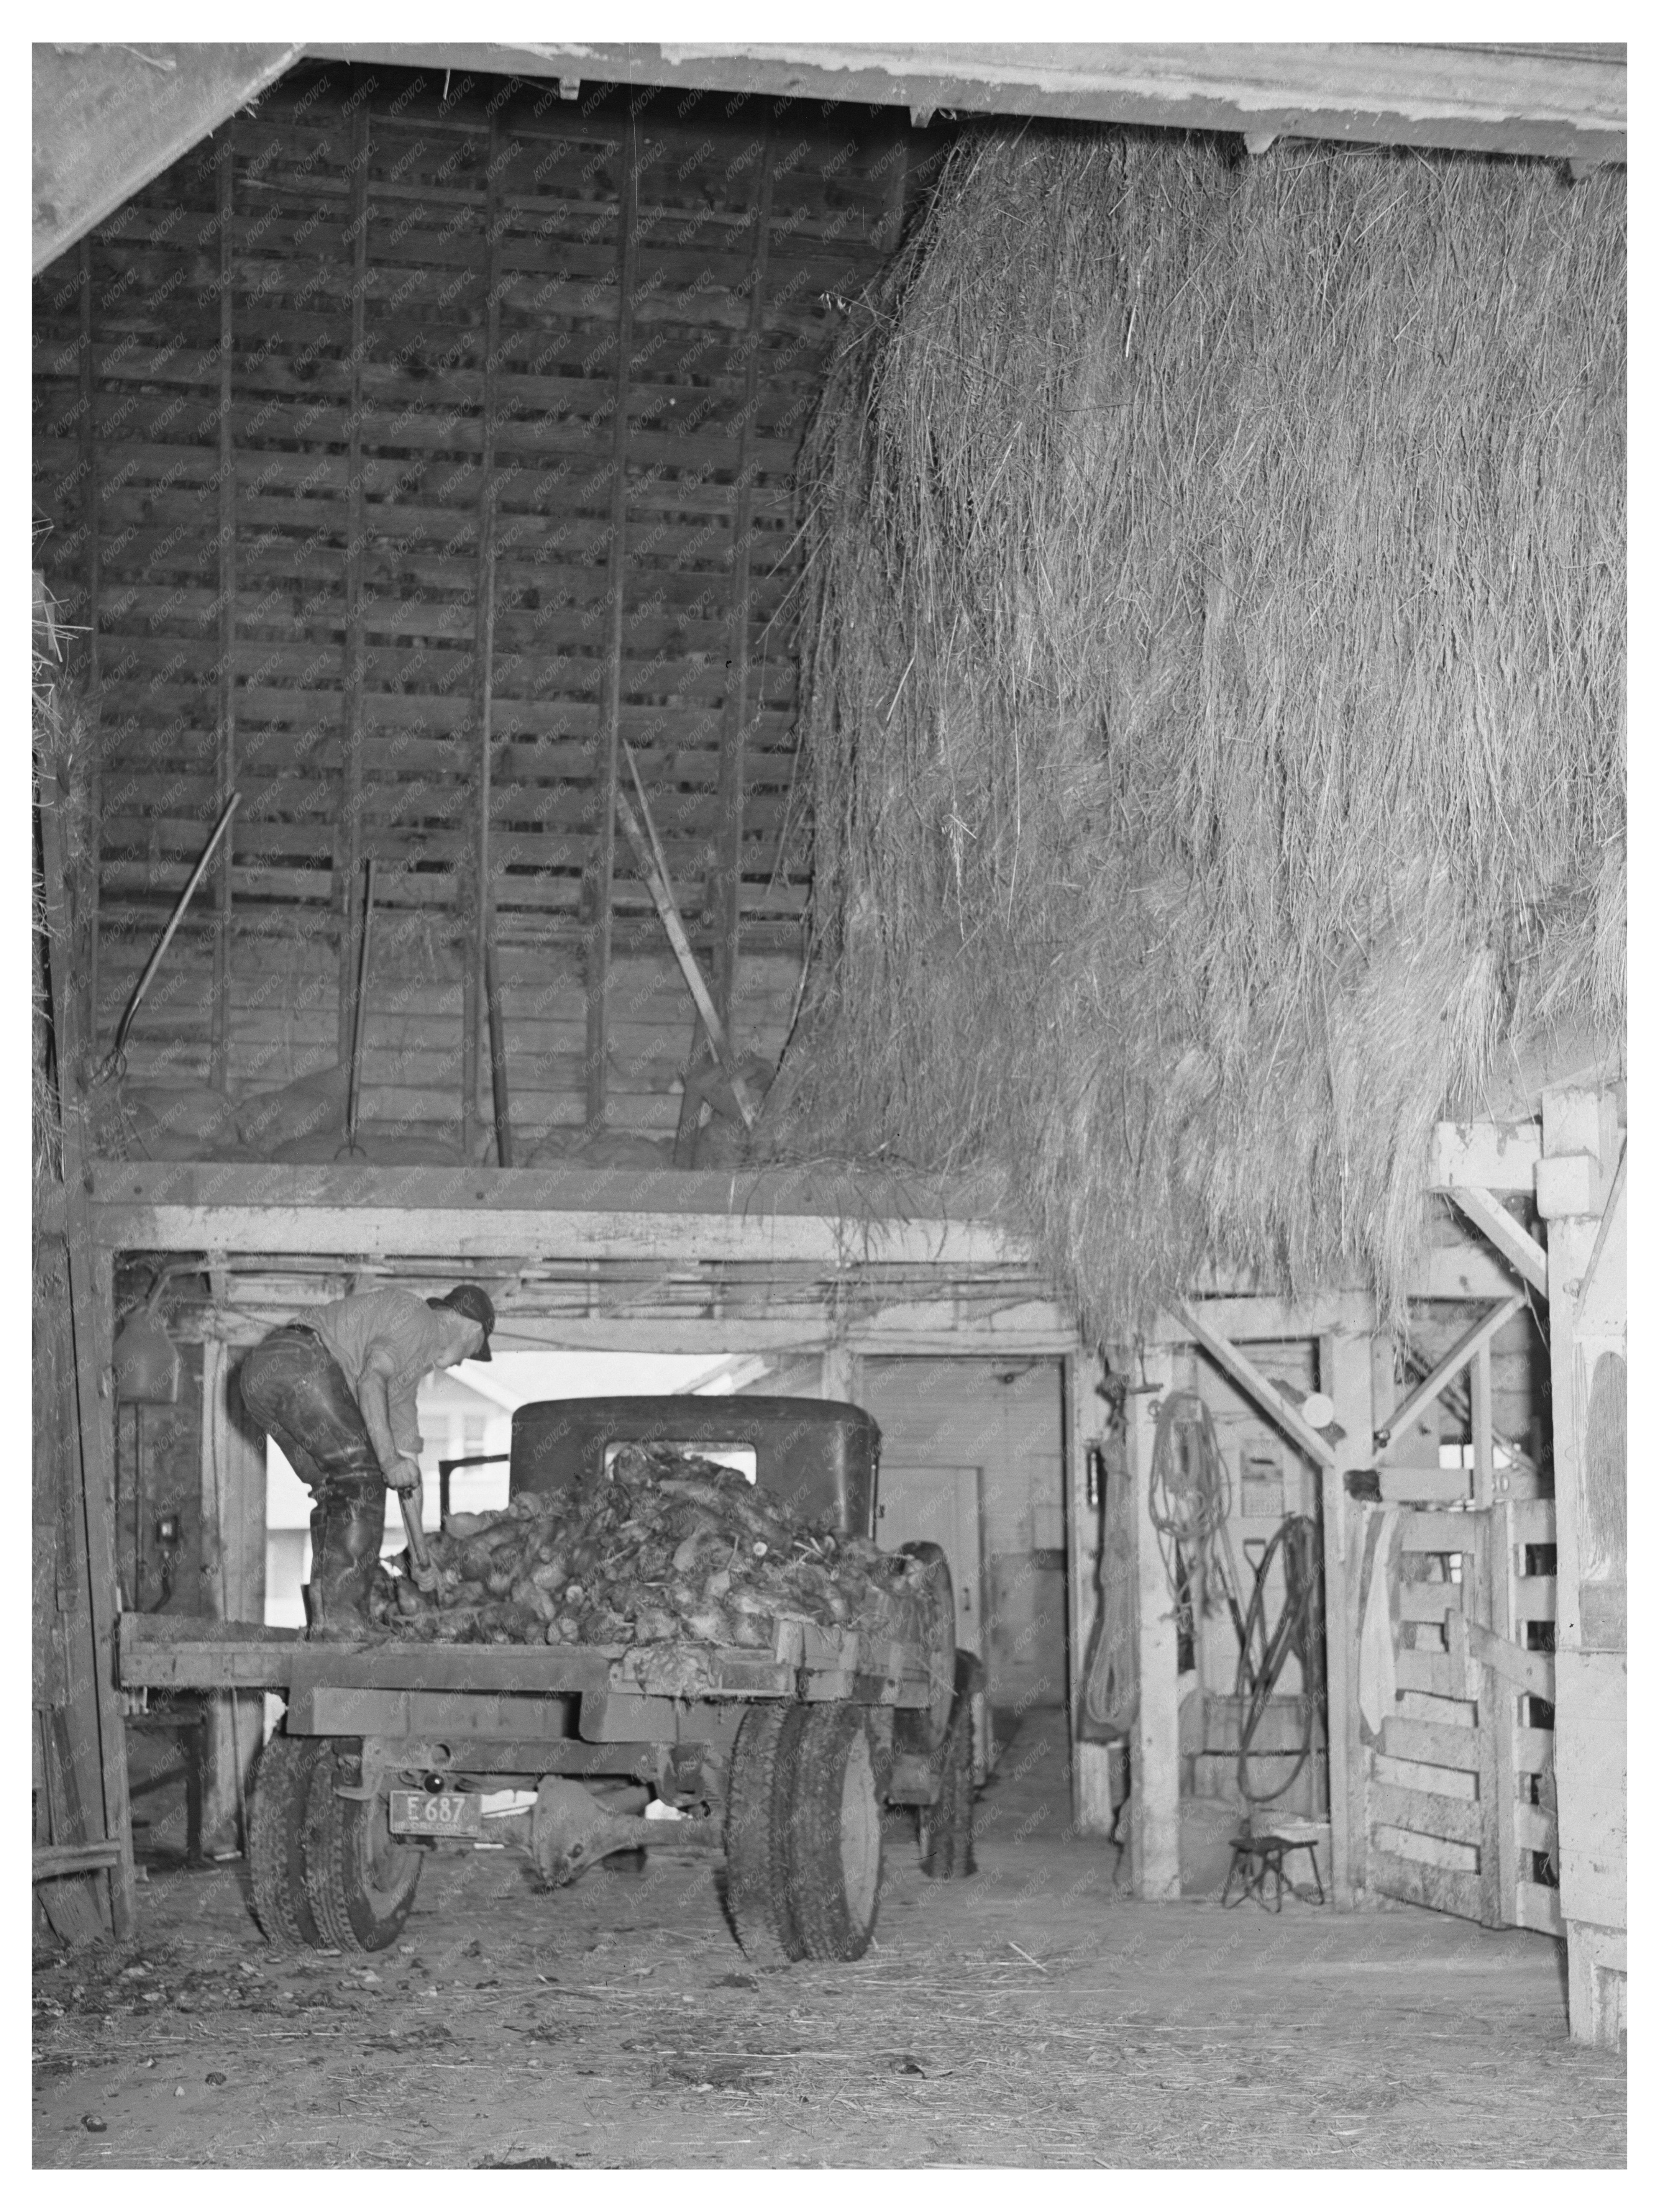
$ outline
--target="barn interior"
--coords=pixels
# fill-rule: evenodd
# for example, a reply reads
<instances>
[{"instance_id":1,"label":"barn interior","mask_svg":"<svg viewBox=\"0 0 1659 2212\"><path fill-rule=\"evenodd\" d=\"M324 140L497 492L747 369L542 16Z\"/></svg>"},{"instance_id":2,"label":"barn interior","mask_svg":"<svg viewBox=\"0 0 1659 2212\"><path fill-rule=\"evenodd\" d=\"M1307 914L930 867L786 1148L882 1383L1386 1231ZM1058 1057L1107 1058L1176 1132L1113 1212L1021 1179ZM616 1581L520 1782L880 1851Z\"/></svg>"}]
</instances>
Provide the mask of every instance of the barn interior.
<instances>
[{"instance_id":1,"label":"barn interior","mask_svg":"<svg viewBox=\"0 0 1659 2212\"><path fill-rule=\"evenodd\" d=\"M175 1693L131 1657L143 1615L175 1653L275 1622L270 1462L235 1383L240 1358L278 1322L376 1286L487 1291L502 1375L658 1358L710 1390L851 1403L880 1427L876 1542L937 1541L951 1561L956 1643L980 1661L973 1775L988 1814L1049 1789L981 1850L1008 1893L1062 1827L1079 1958L1099 1897L1181 1909L1158 1942L1224 1948L1265 1901L1329 1924L1516 1931L1514 1957L1560 1962L1559 2039L1615 2053L1626 2037L1625 56L1620 48L35 46L33 368L33 1882L40 1957L139 1957L163 1895L236 1894L262 1743L281 1706L263 1687ZM71 2129L52 2162L105 2154Z\"/></svg>"}]
</instances>

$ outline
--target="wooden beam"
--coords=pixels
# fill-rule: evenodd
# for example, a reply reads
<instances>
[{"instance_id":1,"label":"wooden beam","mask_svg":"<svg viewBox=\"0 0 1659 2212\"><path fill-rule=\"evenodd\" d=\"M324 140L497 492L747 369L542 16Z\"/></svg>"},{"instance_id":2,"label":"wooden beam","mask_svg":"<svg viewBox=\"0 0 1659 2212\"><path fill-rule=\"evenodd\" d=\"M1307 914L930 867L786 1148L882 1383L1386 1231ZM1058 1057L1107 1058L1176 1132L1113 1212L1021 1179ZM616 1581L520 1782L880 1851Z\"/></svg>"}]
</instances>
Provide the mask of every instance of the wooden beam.
<instances>
[{"instance_id":1,"label":"wooden beam","mask_svg":"<svg viewBox=\"0 0 1659 2212\"><path fill-rule=\"evenodd\" d=\"M471 866L457 870L458 890L464 905L462 1148L465 1158L472 1158L477 1137L482 1057L480 1048L486 1028L488 1001L483 994L485 952L492 934L489 844L496 510L499 494L495 448L499 392L502 219L499 174L501 159L499 114L492 114L489 121L485 198L487 305L475 629L474 711L476 730L474 854Z\"/></svg>"},{"instance_id":2,"label":"wooden beam","mask_svg":"<svg viewBox=\"0 0 1659 2212\"><path fill-rule=\"evenodd\" d=\"M1541 1129L1539 1121L1530 1120L1517 1123L1439 1123L1434 1130L1431 1148L1430 1185L1434 1188L1450 1191L1470 1187L1492 1190L1532 1190L1541 1149Z\"/></svg>"},{"instance_id":3,"label":"wooden beam","mask_svg":"<svg viewBox=\"0 0 1659 2212\"><path fill-rule=\"evenodd\" d=\"M222 812L236 786L234 651L236 634L236 485L233 420L234 121L227 122L216 160L216 209L219 253L218 558L218 738L216 754L216 806ZM233 861L235 830L233 823L216 861L216 894L212 982L210 1079L216 1087L225 1089L228 1079Z\"/></svg>"},{"instance_id":4,"label":"wooden beam","mask_svg":"<svg viewBox=\"0 0 1659 2212\"><path fill-rule=\"evenodd\" d=\"M1376 1449L1382 1450L1393 1437L1409 1426L1474 1357L1527 1303L1518 1292L1498 1304L1461 1337L1424 1379L1395 1408L1376 1434Z\"/></svg>"},{"instance_id":5,"label":"wooden beam","mask_svg":"<svg viewBox=\"0 0 1659 2212\"><path fill-rule=\"evenodd\" d=\"M1290 1342L1316 1340L1334 1332L1369 1334L1375 1324L1376 1302L1371 1292L1351 1288L1296 1304L1273 1296L1190 1297L1187 1305L1218 1335L1232 1341ZM1153 1323L1153 1340L1175 1346L1191 1340L1181 1309L1175 1313L1158 1313Z\"/></svg>"},{"instance_id":6,"label":"wooden beam","mask_svg":"<svg viewBox=\"0 0 1659 2212\"><path fill-rule=\"evenodd\" d=\"M104 43L68 46L43 42L33 46L33 270L37 274L270 83L306 50L298 45Z\"/></svg>"},{"instance_id":7,"label":"wooden beam","mask_svg":"<svg viewBox=\"0 0 1659 2212\"><path fill-rule=\"evenodd\" d=\"M1547 1293L1547 1255L1546 1250L1486 1190L1474 1187L1457 1187L1448 1191L1453 1201L1529 1285L1542 1292Z\"/></svg>"},{"instance_id":8,"label":"wooden beam","mask_svg":"<svg viewBox=\"0 0 1659 2212\"><path fill-rule=\"evenodd\" d=\"M1280 1431L1317 1466L1334 1469L1336 1464L1335 1452L1325 1437L1310 1427L1267 1378L1245 1356L1186 1305L1176 1310L1195 1340Z\"/></svg>"},{"instance_id":9,"label":"wooden beam","mask_svg":"<svg viewBox=\"0 0 1659 2212\"><path fill-rule=\"evenodd\" d=\"M774 1261L809 1261L854 1273L861 1264L957 1267L1009 1261L1012 1255L1002 1232L988 1224L925 1222L871 1224L853 1249L843 1219L804 1216L761 1216L459 1208L112 1205L100 1209L99 1231L107 1249L361 1255L376 1258L437 1255L516 1267L533 1256Z\"/></svg>"},{"instance_id":10,"label":"wooden beam","mask_svg":"<svg viewBox=\"0 0 1659 2212\"><path fill-rule=\"evenodd\" d=\"M1422 42L872 43L720 43L682 39L671 45L599 43L308 46L311 53L416 66L726 90L789 98L898 106L914 115L1026 114L1180 130L1453 148L1603 161L1625 160L1627 70L1624 46L1437 46Z\"/></svg>"},{"instance_id":11,"label":"wooden beam","mask_svg":"<svg viewBox=\"0 0 1659 2212\"><path fill-rule=\"evenodd\" d=\"M366 517L362 429L369 217L368 191L370 156L369 102L364 100L353 114L349 231L352 252L351 326L348 414L348 530L343 664L341 807L337 832L337 879L335 892L340 919L337 1005L337 1060L342 1066L349 1061L356 1030L362 923L363 830L362 748L365 678L363 589Z\"/></svg>"},{"instance_id":12,"label":"wooden beam","mask_svg":"<svg viewBox=\"0 0 1659 2212\"><path fill-rule=\"evenodd\" d=\"M1139 1394L1129 1400L1129 1455L1135 1505L1138 1668L1139 1692L1133 1738L1130 1850L1133 1894L1146 1899L1172 1899L1180 1897L1179 1737L1175 1601L1170 1588L1159 1540L1149 1514L1148 1489L1157 1425L1156 1396ZM1169 1350L1156 1346L1145 1352L1143 1379L1158 1393L1171 1387L1172 1363Z\"/></svg>"},{"instance_id":13,"label":"wooden beam","mask_svg":"<svg viewBox=\"0 0 1659 2212\"><path fill-rule=\"evenodd\" d=\"M756 194L749 274L749 314L744 342L744 392L732 520L732 564L728 680L723 714L717 790L720 819L717 859L715 1000L729 1036L732 1031L739 952L744 759L749 709L750 593L750 537L753 526L755 421L760 393L760 365L768 270L775 147L769 117L763 135Z\"/></svg>"},{"instance_id":14,"label":"wooden beam","mask_svg":"<svg viewBox=\"0 0 1659 2212\"><path fill-rule=\"evenodd\" d=\"M590 1129L602 1125L606 1103L609 1043L609 999L617 804L619 790L621 708L626 587L628 406L631 362L638 200L638 142L631 128L623 139L617 246L617 351L613 391L612 477L607 567L609 629L600 701L594 858L589 873L592 930L588 955L586 1055L586 1116Z\"/></svg>"}]
</instances>

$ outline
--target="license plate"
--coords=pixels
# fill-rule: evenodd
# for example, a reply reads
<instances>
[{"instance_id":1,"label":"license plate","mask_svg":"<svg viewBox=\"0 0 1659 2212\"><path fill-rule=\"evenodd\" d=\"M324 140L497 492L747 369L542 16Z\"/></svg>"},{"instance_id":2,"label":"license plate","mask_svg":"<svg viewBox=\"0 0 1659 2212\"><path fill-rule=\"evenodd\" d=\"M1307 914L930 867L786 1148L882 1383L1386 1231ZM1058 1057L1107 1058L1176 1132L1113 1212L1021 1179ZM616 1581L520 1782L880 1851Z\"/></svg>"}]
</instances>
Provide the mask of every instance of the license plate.
<instances>
[{"instance_id":1,"label":"license plate","mask_svg":"<svg viewBox=\"0 0 1659 2212\"><path fill-rule=\"evenodd\" d=\"M389 1826L393 1833L447 1837L479 1837L481 1831L483 1798L480 1793L432 1792L394 1789L390 1792Z\"/></svg>"}]
</instances>

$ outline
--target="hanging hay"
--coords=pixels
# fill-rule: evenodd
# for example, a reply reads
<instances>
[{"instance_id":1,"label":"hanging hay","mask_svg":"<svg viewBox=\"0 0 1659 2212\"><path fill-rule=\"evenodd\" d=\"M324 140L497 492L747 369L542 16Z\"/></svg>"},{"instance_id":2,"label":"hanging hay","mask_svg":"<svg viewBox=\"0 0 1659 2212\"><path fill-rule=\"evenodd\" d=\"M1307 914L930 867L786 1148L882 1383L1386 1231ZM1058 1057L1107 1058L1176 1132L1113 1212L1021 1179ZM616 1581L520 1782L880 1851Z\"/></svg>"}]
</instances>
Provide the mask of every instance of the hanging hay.
<instances>
[{"instance_id":1,"label":"hanging hay","mask_svg":"<svg viewBox=\"0 0 1659 2212\"><path fill-rule=\"evenodd\" d=\"M1034 129L969 140L836 368L803 460L811 554L804 729L815 782L817 973L771 1118L791 1139L904 1158L942 1173L1000 1164L1013 1208L1092 1330L1127 1330L1208 1266L1293 1292L1368 1277L1396 1311L1423 1239L1428 1138L1437 1116L1473 1110L1496 1048L1545 1018L1590 1015L1614 1039L1623 1020L1625 182L1613 171L1574 186L1541 163L1306 149L1237 167L1210 144Z\"/></svg>"}]
</instances>

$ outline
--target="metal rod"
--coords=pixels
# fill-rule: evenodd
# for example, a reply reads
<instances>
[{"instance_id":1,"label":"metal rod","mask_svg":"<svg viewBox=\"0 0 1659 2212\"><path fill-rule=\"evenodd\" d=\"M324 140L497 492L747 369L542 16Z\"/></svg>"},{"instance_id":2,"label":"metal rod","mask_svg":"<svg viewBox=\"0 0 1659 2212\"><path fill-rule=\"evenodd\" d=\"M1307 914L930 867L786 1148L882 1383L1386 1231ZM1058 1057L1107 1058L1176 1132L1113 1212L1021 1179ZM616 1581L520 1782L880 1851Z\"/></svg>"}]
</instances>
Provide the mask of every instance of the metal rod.
<instances>
[{"instance_id":1,"label":"metal rod","mask_svg":"<svg viewBox=\"0 0 1659 2212\"><path fill-rule=\"evenodd\" d=\"M240 794L233 791L220 816L208 843L177 902L166 927L143 969L124 1012L104 1071L112 1067L121 1056L131 1024L155 971L237 807Z\"/></svg>"}]
</instances>

